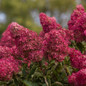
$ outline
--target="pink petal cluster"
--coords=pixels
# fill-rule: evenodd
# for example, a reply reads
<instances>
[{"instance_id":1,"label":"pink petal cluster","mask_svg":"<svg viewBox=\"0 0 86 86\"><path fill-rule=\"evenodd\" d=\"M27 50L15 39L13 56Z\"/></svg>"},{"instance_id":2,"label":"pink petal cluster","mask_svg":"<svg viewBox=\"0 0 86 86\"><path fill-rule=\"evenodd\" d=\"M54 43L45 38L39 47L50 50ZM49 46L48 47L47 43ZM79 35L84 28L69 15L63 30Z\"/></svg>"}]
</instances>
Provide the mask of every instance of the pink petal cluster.
<instances>
[{"instance_id":1,"label":"pink petal cluster","mask_svg":"<svg viewBox=\"0 0 86 86\"><path fill-rule=\"evenodd\" d=\"M64 28L59 30L63 37L66 41L68 44L68 45L71 44L71 40L74 40L74 35L72 30L69 30Z\"/></svg>"},{"instance_id":2,"label":"pink petal cluster","mask_svg":"<svg viewBox=\"0 0 86 86\"><path fill-rule=\"evenodd\" d=\"M43 31L40 32L39 36L43 38L44 38L45 34L50 32L50 31L55 29L56 30L60 30L61 33L63 33L63 36L68 43L69 44L70 44L70 40L74 40L74 35L72 30L68 30L64 28L62 28L62 26L55 21L57 20L53 17L49 17L45 14L44 13L40 13L39 18L40 16L40 22L42 26L43 30Z\"/></svg>"},{"instance_id":3,"label":"pink petal cluster","mask_svg":"<svg viewBox=\"0 0 86 86\"><path fill-rule=\"evenodd\" d=\"M12 47L11 50L11 54L15 59L19 59L20 56L21 58L21 54L18 49L16 45Z\"/></svg>"},{"instance_id":4,"label":"pink petal cluster","mask_svg":"<svg viewBox=\"0 0 86 86\"><path fill-rule=\"evenodd\" d=\"M0 46L0 80L3 81L7 81L11 79L13 75L13 73L17 74L18 73L20 69L19 70L20 63L17 59L16 61L12 55L12 49L8 47L4 46Z\"/></svg>"},{"instance_id":5,"label":"pink petal cluster","mask_svg":"<svg viewBox=\"0 0 86 86\"><path fill-rule=\"evenodd\" d=\"M11 79L14 73L15 74L19 72L19 66L18 62L12 57L8 57L10 58L4 58L0 59L0 80L3 81L7 81Z\"/></svg>"},{"instance_id":6,"label":"pink petal cluster","mask_svg":"<svg viewBox=\"0 0 86 86\"><path fill-rule=\"evenodd\" d=\"M10 56L11 55L16 58L16 57L20 57L20 53L19 53L17 48L15 44L15 40L16 39L12 38L10 31L10 29L12 26L13 25L17 23L13 22L12 23L8 25L7 29L4 31L0 40L0 44L1 50L0 52L2 53L2 52L4 53L5 57L7 57L5 53L9 54L10 52ZM2 54L0 54L2 55L4 55ZM3 57L4 56L2 56L2 57Z\"/></svg>"},{"instance_id":7,"label":"pink petal cluster","mask_svg":"<svg viewBox=\"0 0 86 86\"><path fill-rule=\"evenodd\" d=\"M45 14L44 13L40 13L40 22L43 28L43 29L42 33L41 31L39 35L42 39L43 37L44 42L43 40L43 47L44 45L43 49L44 53L44 57L50 59L48 60L55 59L57 61L63 61L66 56L67 56L69 52L69 48L68 45L72 43L69 41L74 40L73 30L72 32L72 30L68 30L61 27L61 25L57 23L55 18L53 17L49 17Z\"/></svg>"},{"instance_id":8,"label":"pink petal cluster","mask_svg":"<svg viewBox=\"0 0 86 86\"><path fill-rule=\"evenodd\" d=\"M79 69L79 71L75 73L71 73L73 74L68 77L68 81L71 85L72 86L86 86L86 55L83 54L78 50L71 48L70 51L71 51L69 55L70 57L70 59L71 65L75 68ZM82 5L78 5L74 11L71 16L71 20L69 20L68 25L69 30L72 30L74 33L74 37L76 42L79 42L86 41L86 13L84 7Z\"/></svg>"},{"instance_id":9,"label":"pink petal cluster","mask_svg":"<svg viewBox=\"0 0 86 86\"><path fill-rule=\"evenodd\" d=\"M43 28L43 31L46 33L53 29L58 29L62 28L60 24L57 23L55 17L49 17L45 14L44 13L40 13L39 18L40 16L40 22Z\"/></svg>"},{"instance_id":10,"label":"pink petal cluster","mask_svg":"<svg viewBox=\"0 0 86 86\"><path fill-rule=\"evenodd\" d=\"M14 39L11 37L10 32L10 28L12 24L13 24L15 23L11 23L11 25L10 23L5 31L4 31L0 40L0 45L2 46L6 46L11 48L12 47L15 45Z\"/></svg>"},{"instance_id":11,"label":"pink petal cluster","mask_svg":"<svg viewBox=\"0 0 86 86\"><path fill-rule=\"evenodd\" d=\"M79 50L76 50L72 48L70 54L69 53L71 65L75 68L79 69L79 71L75 73L71 73L73 74L68 77L68 81L71 85L72 86L86 86L86 55L82 54Z\"/></svg>"},{"instance_id":12,"label":"pink petal cluster","mask_svg":"<svg viewBox=\"0 0 86 86\"><path fill-rule=\"evenodd\" d=\"M74 33L74 37L76 42L80 42L86 40L85 34L86 28L86 23L85 25L86 19L86 13L84 7L82 5L78 5L74 11L73 12L71 16L71 20L69 20L68 25L69 30L73 30Z\"/></svg>"},{"instance_id":13,"label":"pink petal cluster","mask_svg":"<svg viewBox=\"0 0 86 86\"><path fill-rule=\"evenodd\" d=\"M72 86L86 86L86 69L83 69L79 70L79 71L75 73L71 73L73 74L68 77L68 81L71 85Z\"/></svg>"},{"instance_id":14,"label":"pink petal cluster","mask_svg":"<svg viewBox=\"0 0 86 86\"><path fill-rule=\"evenodd\" d=\"M42 45L42 38L38 36L36 32L30 31L29 29L25 28L22 26L14 22L11 26L10 28L10 32L13 39L15 39L15 43L19 52L20 54L21 52L21 56L24 60L29 61L30 60L35 61L39 61L43 58Z\"/></svg>"},{"instance_id":15,"label":"pink petal cluster","mask_svg":"<svg viewBox=\"0 0 86 86\"><path fill-rule=\"evenodd\" d=\"M71 65L75 68L79 69L86 68L86 55L84 55L78 50L71 48L71 50L70 55L69 53Z\"/></svg>"},{"instance_id":16,"label":"pink petal cluster","mask_svg":"<svg viewBox=\"0 0 86 86\"><path fill-rule=\"evenodd\" d=\"M47 33L52 30L55 29L61 29L62 28L60 24L57 23L55 17L49 17L44 13L40 13L39 18L40 16L40 22L42 26L43 30L44 31L41 31L39 35L40 37L44 37L45 33Z\"/></svg>"},{"instance_id":17,"label":"pink petal cluster","mask_svg":"<svg viewBox=\"0 0 86 86\"><path fill-rule=\"evenodd\" d=\"M52 30L48 33L45 34L43 43L44 45L44 49L43 47L44 53L44 57L50 59L48 60L55 59L57 61L63 61L66 56L68 55L69 51L68 43L67 42L64 38L65 36L65 32L61 30L54 30L56 29Z\"/></svg>"},{"instance_id":18,"label":"pink petal cluster","mask_svg":"<svg viewBox=\"0 0 86 86\"><path fill-rule=\"evenodd\" d=\"M11 49L8 47L4 46L0 46L0 59L4 57L5 57L7 58L11 56Z\"/></svg>"}]
</instances>

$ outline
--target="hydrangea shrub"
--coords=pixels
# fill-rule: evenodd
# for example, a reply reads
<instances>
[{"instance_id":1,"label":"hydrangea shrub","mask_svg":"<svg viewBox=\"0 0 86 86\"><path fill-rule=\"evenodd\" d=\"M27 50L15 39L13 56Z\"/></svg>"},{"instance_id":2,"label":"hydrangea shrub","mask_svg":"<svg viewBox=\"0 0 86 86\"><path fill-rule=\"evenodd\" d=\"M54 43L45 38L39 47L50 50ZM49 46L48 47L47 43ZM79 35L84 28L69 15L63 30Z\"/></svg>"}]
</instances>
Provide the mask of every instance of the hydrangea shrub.
<instances>
[{"instance_id":1,"label":"hydrangea shrub","mask_svg":"<svg viewBox=\"0 0 86 86\"><path fill-rule=\"evenodd\" d=\"M4 31L0 40L0 86L45 86L86 86L86 13L84 8L82 5L78 5L71 15L71 17L69 21L68 22L68 29L63 28L56 20L55 17L49 17L44 13L39 13L40 23L43 29L39 34L39 35L35 32L30 30L30 29L24 27L15 22L12 22L12 23L8 25L7 29Z\"/></svg>"}]
</instances>

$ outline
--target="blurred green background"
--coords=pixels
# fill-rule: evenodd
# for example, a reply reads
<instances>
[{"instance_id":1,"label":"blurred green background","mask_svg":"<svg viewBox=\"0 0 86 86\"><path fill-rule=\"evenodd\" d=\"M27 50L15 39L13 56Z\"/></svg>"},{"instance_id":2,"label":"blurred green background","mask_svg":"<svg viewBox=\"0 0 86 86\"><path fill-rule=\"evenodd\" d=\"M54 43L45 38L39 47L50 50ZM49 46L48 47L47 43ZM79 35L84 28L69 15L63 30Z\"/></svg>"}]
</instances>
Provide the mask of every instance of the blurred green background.
<instances>
[{"instance_id":1,"label":"blurred green background","mask_svg":"<svg viewBox=\"0 0 86 86\"><path fill-rule=\"evenodd\" d=\"M76 5L76 4L80 4L80 3L84 5L85 8L86 4L86 0L0 0L0 34L7 28L8 24L14 21L17 22L25 27L26 27L32 30L37 32L38 33L42 30L39 19L39 13L42 12L46 13L49 16L55 16L57 20L57 22L59 22L63 27L67 27L67 22L70 18L70 16L72 12Z\"/></svg>"}]
</instances>

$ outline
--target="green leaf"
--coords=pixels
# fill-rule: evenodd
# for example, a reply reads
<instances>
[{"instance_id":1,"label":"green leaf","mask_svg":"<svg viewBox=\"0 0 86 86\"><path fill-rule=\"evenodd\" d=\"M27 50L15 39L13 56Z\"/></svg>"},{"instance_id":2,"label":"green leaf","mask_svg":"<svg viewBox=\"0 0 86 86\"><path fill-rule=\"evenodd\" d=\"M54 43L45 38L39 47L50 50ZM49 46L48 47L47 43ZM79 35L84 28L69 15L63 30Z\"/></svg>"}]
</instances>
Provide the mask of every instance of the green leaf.
<instances>
[{"instance_id":1,"label":"green leaf","mask_svg":"<svg viewBox=\"0 0 86 86\"><path fill-rule=\"evenodd\" d=\"M15 78L14 77L14 82L15 86L19 86L19 83L17 79Z\"/></svg>"},{"instance_id":2,"label":"green leaf","mask_svg":"<svg viewBox=\"0 0 86 86\"><path fill-rule=\"evenodd\" d=\"M62 86L64 85L60 82L56 81L56 82L51 85L53 86Z\"/></svg>"},{"instance_id":3,"label":"green leaf","mask_svg":"<svg viewBox=\"0 0 86 86\"><path fill-rule=\"evenodd\" d=\"M6 85L7 83L3 81L0 81L0 86L2 85Z\"/></svg>"},{"instance_id":4,"label":"green leaf","mask_svg":"<svg viewBox=\"0 0 86 86\"><path fill-rule=\"evenodd\" d=\"M41 77L44 75L40 72L36 72L35 71L34 76Z\"/></svg>"},{"instance_id":5,"label":"green leaf","mask_svg":"<svg viewBox=\"0 0 86 86\"><path fill-rule=\"evenodd\" d=\"M27 86L32 86L32 83L26 80L24 80L23 83Z\"/></svg>"},{"instance_id":6,"label":"green leaf","mask_svg":"<svg viewBox=\"0 0 86 86\"><path fill-rule=\"evenodd\" d=\"M26 75L26 66L24 64L22 71L22 76L25 77Z\"/></svg>"},{"instance_id":7,"label":"green leaf","mask_svg":"<svg viewBox=\"0 0 86 86\"><path fill-rule=\"evenodd\" d=\"M41 85L44 86L48 86L45 84Z\"/></svg>"},{"instance_id":8,"label":"green leaf","mask_svg":"<svg viewBox=\"0 0 86 86\"><path fill-rule=\"evenodd\" d=\"M34 73L37 67L35 66L33 66L28 76L28 79L31 78L31 77Z\"/></svg>"},{"instance_id":9,"label":"green leaf","mask_svg":"<svg viewBox=\"0 0 86 86\"><path fill-rule=\"evenodd\" d=\"M81 43L77 43L77 46L82 53L84 49L84 47L82 43Z\"/></svg>"},{"instance_id":10,"label":"green leaf","mask_svg":"<svg viewBox=\"0 0 86 86\"><path fill-rule=\"evenodd\" d=\"M33 83L29 81L25 80L23 80L23 83L27 86L38 86L38 84L37 83Z\"/></svg>"},{"instance_id":11,"label":"green leaf","mask_svg":"<svg viewBox=\"0 0 86 86\"><path fill-rule=\"evenodd\" d=\"M12 80L8 82L7 85L8 86L12 86L13 82L13 80Z\"/></svg>"}]
</instances>

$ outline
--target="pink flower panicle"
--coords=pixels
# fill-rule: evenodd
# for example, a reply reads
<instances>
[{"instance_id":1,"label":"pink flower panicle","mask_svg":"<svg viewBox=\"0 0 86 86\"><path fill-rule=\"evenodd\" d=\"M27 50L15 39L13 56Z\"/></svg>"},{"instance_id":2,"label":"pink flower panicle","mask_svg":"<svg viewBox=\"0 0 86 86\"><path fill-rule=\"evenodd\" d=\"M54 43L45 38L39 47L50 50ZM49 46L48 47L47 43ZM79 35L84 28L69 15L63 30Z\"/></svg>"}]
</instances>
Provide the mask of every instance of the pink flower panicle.
<instances>
[{"instance_id":1,"label":"pink flower panicle","mask_svg":"<svg viewBox=\"0 0 86 86\"><path fill-rule=\"evenodd\" d=\"M45 34L44 30L43 32L42 30L39 34L40 37L43 38L44 38Z\"/></svg>"},{"instance_id":2,"label":"pink flower panicle","mask_svg":"<svg viewBox=\"0 0 86 86\"><path fill-rule=\"evenodd\" d=\"M37 51L33 51L28 53L29 57L33 62L37 62L42 60L43 56L43 51L41 50L35 50Z\"/></svg>"},{"instance_id":3,"label":"pink flower panicle","mask_svg":"<svg viewBox=\"0 0 86 86\"><path fill-rule=\"evenodd\" d=\"M29 29L25 28L22 26L16 23L12 25L10 29L11 35L15 40L15 43L17 47L19 52L21 53L21 57L25 60L29 60L38 61L42 59L43 55L43 53L41 49L42 49L42 38L38 36L36 32L30 31Z\"/></svg>"},{"instance_id":4,"label":"pink flower panicle","mask_svg":"<svg viewBox=\"0 0 86 86\"><path fill-rule=\"evenodd\" d=\"M71 85L72 86L86 86L86 69L82 69L77 72L75 73L72 73L72 75L68 77L68 81Z\"/></svg>"},{"instance_id":5,"label":"pink flower panicle","mask_svg":"<svg viewBox=\"0 0 86 86\"><path fill-rule=\"evenodd\" d=\"M71 44L71 41L74 40L74 35L72 30L69 30L64 28L59 30L60 33L63 37L65 41L69 44Z\"/></svg>"},{"instance_id":6,"label":"pink flower panicle","mask_svg":"<svg viewBox=\"0 0 86 86\"><path fill-rule=\"evenodd\" d=\"M19 71L19 65L17 61L12 57L8 57L10 58L4 58L0 59L0 80L3 81L7 81L11 79L14 73L17 74Z\"/></svg>"},{"instance_id":7,"label":"pink flower panicle","mask_svg":"<svg viewBox=\"0 0 86 86\"><path fill-rule=\"evenodd\" d=\"M82 5L78 5L74 11L73 12L71 16L71 20L69 20L68 25L69 30L73 30L74 34L74 37L76 42L80 42L86 40L85 34L86 26L85 24L86 20L86 13L83 6Z\"/></svg>"},{"instance_id":8,"label":"pink flower panicle","mask_svg":"<svg viewBox=\"0 0 86 86\"><path fill-rule=\"evenodd\" d=\"M68 76L68 81L70 85L71 83L71 86L78 86L76 80L76 74L74 73L71 74L73 75Z\"/></svg>"},{"instance_id":9,"label":"pink flower panicle","mask_svg":"<svg viewBox=\"0 0 86 86\"><path fill-rule=\"evenodd\" d=\"M43 38L44 38L45 34L49 32L54 29L59 30L60 30L61 34L63 35L65 34L65 37L63 36L67 42L69 43L67 44L70 44L70 40L74 40L74 35L72 30L68 30L63 28L63 30L61 26L61 25L57 23L55 18L53 17L49 17L45 14L44 13L40 13L40 22L43 28L43 31L40 32L39 36ZM63 33L64 34L62 34L62 33Z\"/></svg>"},{"instance_id":10,"label":"pink flower panicle","mask_svg":"<svg viewBox=\"0 0 86 86\"><path fill-rule=\"evenodd\" d=\"M1 56L0 59L1 57L8 57L7 55L10 55L16 58L20 57L20 53L19 53L17 48L15 44L15 39L11 36L11 33L10 30L12 27L13 26L17 24L16 22L12 22L11 24L8 25L7 29L5 30L5 32L3 32L2 36L0 41L0 49L2 49L0 50L0 55L3 55ZM2 53L2 54L1 54ZM4 55L4 56L3 56Z\"/></svg>"},{"instance_id":11,"label":"pink flower panicle","mask_svg":"<svg viewBox=\"0 0 86 86\"><path fill-rule=\"evenodd\" d=\"M73 12L71 16L71 20L72 20L76 21L78 18L82 16L82 15L85 11L84 7L81 5L77 5L75 10Z\"/></svg>"},{"instance_id":12,"label":"pink flower panicle","mask_svg":"<svg viewBox=\"0 0 86 86\"><path fill-rule=\"evenodd\" d=\"M4 31L0 40L0 45L2 46L13 47L15 44L14 40L11 36L10 34L10 30L11 26L15 23L14 22L10 24L9 24L6 30Z\"/></svg>"},{"instance_id":13,"label":"pink flower panicle","mask_svg":"<svg viewBox=\"0 0 86 86\"><path fill-rule=\"evenodd\" d=\"M61 30L54 30L56 29L52 30L48 33L45 34L43 45L44 44L43 52L44 50L44 57L50 59L48 60L55 59L57 61L63 61L66 56L68 55L69 51L68 43L66 41L63 36L65 36L65 33L61 33Z\"/></svg>"},{"instance_id":14,"label":"pink flower panicle","mask_svg":"<svg viewBox=\"0 0 86 86\"><path fill-rule=\"evenodd\" d=\"M71 15L71 21L70 19L68 23L69 29L74 29L72 28L76 22L82 15L85 11L84 7L81 5L77 5L76 9L75 9Z\"/></svg>"},{"instance_id":15,"label":"pink flower panicle","mask_svg":"<svg viewBox=\"0 0 86 86\"><path fill-rule=\"evenodd\" d=\"M69 53L71 65L75 68L80 69L86 68L86 55L84 55L78 50L76 50L72 48L71 51L70 55Z\"/></svg>"},{"instance_id":16,"label":"pink flower panicle","mask_svg":"<svg viewBox=\"0 0 86 86\"><path fill-rule=\"evenodd\" d=\"M40 22L43 28L43 31L46 33L52 30L53 29L58 29L62 28L60 24L57 23L55 17L49 17L45 14L44 13L40 13L39 18L40 16Z\"/></svg>"}]
</instances>

